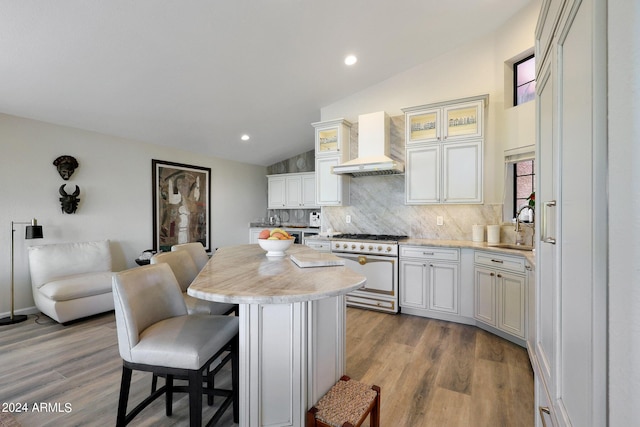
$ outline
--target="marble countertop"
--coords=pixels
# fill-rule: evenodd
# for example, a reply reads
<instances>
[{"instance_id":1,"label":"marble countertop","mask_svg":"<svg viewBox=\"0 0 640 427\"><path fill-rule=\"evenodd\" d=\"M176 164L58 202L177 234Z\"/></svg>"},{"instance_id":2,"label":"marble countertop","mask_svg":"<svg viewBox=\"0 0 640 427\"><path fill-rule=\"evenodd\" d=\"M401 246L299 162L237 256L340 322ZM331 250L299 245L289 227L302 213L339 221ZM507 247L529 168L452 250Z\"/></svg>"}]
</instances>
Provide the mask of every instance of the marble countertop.
<instances>
[{"instance_id":1,"label":"marble countertop","mask_svg":"<svg viewBox=\"0 0 640 427\"><path fill-rule=\"evenodd\" d=\"M290 259L289 254L314 254L315 250L304 245L293 244L284 257L267 257L265 251L256 244L220 247L205 266L186 292L193 297L211 301L244 304L270 304L299 302L320 299L348 293L361 287L367 281L365 277L344 266L301 268L295 265Z\"/></svg>"},{"instance_id":2,"label":"marble countertop","mask_svg":"<svg viewBox=\"0 0 640 427\"><path fill-rule=\"evenodd\" d=\"M522 256L535 268L535 251L529 251L499 247L483 242L478 242L459 240L426 239L420 238L408 238L398 243L401 245L409 245L426 246L441 247L462 248L479 249L511 255ZM331 240L331 237L319 235L309 237L309 239L315 240L326 241ZM339 238L339 234L333 237Z\"/></svg>"},{"instance_id":3,"label":"marble countertop","mask_svg":"<svg viewBox=\"0 0 640 427\"><path fill-rule=\"evenodd\" d=\"M456 240L425 239L413 238L409 238L400 242L400 245L415 245L422 246L445 247L460 248L481 249L504 254L522 256L535 268L535 252L523 250L498 247L484 242L479 242Z\"/></svg>"}]
</instances>

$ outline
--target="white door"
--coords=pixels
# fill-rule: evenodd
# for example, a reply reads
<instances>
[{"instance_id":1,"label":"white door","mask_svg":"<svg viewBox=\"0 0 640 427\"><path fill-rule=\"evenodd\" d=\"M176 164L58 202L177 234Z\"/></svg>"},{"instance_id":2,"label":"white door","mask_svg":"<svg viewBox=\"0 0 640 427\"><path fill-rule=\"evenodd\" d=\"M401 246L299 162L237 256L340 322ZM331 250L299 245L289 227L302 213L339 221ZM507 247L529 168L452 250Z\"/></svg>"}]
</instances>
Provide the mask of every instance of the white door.
<instances>
[{"instance_id":1,"label":"white door","mask_svg":"<svg viewBox=\"0 0 640 427\"><path fill-rule=\"evenodd\" d=\"M510 334L525 339L525 322L526 316L525 299L525 277L503 272L497 272L498 293L498 314L497 318L498 324L498 328Z\"/></svg>"},{"instance_id":2,"label":"white door","mask_svg":"<svg viewBox=\"0 0 640 427\"><path fill-rule=\"evenodd\" d=\"M286 179L286 206L290 208L300 208L302 205L302 183L301 178L298 174L294 176L288 176Z\"/></svg>"},{"instance_id":3,"label":"white door","mask_svg":"<svg viewBox=\"0 0 640 427\"><path fill-rule=\"evenodd\" d=\"M401 307L409 307L427 309L427 282L428 278L425 263L417 261L404 261L400 261L399 286L399 303Z\"/></svg>"},{"instance_id":4,"label":"white door","mask_svg":"<svg viewBox=\"0 0 640 427\"><path fill-rule=\"evenodd\" d=\"M316 202L315 192L316 190L316 184L315 173L307 175L301 175L302 195L302 205L306 208L313 208L318 206Z\"/></svg>"},{"instance_id":5,"label":"white door","mask_svg":"<svg viewBox=\"0 0 640 427\"><path fill-rule=\"evenodd\" d=\"M458 264L446 263L430 262L429 267L429 309L440 312L455 314L459 313L458 297L459 269Z\"/></svg>"},{"instance_id":6,"label":"white door","mask_svg":"<svg viewBox=\"0 0 640 427\"><path fill-rule=\"evenodd\" d=\"M283 208L286 204L286 182L284 177L268 177L268 209L279 209Z\"/></svg>"},{"instance_id":7,"label":"white door","mask_svg":"<svg viewBox=\"0 0 640 427\"><path fill-rule=\"evenodd\" d=\"M477 140L472 142L443 144L443 196L442 201L445 203L481 203L483 199L482 193L482 185L483 169L482 140Z\"/></svg>"},{"instance_id":8,"label":"white door","mask_svg":"<svg viewBox=\"0 0 640 427\"><path fill-rule=\"evenodd\" d=\"M406 152L406 169L405 176L406 198L406 204L417 204L440 203L440 144L432 144L423 146L409 148Z\"/></svg>"},{"instance_id":9,"label":"white door","mask_svg":"<svg viewBox=\"0 0 640 427\"><path fill-rule=\"evenodd\" d=\"M342 177L332 173L332 167L339 165L339 157L320 157L316 159L316 192L317 204L323 206L339 206L343 204L342 195Z\"/></svg>"},{"instance_id":10,"label":"white door","mask_svg":"<svg viewBox=\"0 0 640 427\"><path fill-rule=\"evenodd\" d=\"M495 305L496 298L495 289L496 287L495 272L492 270L480 267L475 267L474 272L475 279L474 282L475 286L474 299L474 318L492 326L496 326L495 312L496 314Z\"/></svg>"}]
</instances>

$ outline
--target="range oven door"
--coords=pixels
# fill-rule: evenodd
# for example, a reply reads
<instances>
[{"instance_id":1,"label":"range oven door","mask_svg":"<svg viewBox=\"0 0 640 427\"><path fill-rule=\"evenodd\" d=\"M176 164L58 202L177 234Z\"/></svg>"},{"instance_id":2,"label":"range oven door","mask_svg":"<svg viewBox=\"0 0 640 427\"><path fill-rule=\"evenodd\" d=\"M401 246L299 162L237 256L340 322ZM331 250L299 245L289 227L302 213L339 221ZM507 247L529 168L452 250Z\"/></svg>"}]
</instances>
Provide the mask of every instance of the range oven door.
<instances>
[{"instance_id":1,"label":"range oven door","mask_svg":"<svg viewBox=\"0 0 640 427\"><path fill-rule=\"evenodd\" d=\"M347 297L347 305L394 313L398 313L398 259L395 257L388 257L373 255L364 255L341 253L332 253L345 260L345 265L356 272L365 276L367 280L365 285L361 288L348 294Z\"/></svg>"}]
</instances>

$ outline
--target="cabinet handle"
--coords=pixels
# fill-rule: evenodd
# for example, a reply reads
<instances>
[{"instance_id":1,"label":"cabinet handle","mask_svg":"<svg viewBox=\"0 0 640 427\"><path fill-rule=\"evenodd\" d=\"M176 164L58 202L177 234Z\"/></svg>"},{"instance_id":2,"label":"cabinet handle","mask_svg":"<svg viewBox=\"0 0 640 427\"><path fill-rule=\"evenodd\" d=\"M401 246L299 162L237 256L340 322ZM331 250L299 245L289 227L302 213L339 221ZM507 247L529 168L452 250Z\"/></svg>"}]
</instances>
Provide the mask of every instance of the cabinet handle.
<instances>
[{"instance_id":1,"label":"cabinet handle","mask_svg":"<svg viewBox=\"0 0 640 427\"><path fill-rule=\"evenodd\" d=\"M432 267L435 265L431 264L428 266Z\"/></svg>"},{"instance_id":2,"label":"cabinet handle","mask_svg":"<svg viewBox=\"0 0 640 427\"><path fill-rule=\"evenodd\" d=\"M493 273L490 273L491 278L492 277L495 276L495 273L491 272Z\"/></svg>"},{"instance_id":3,"label":"cabinet handle","mask_svg":"<svg viewBox=\"0 0 640 427\"><path fill-rule=\"evenodd\" d=\"M423 255L432 255L430 256L434 255L434 252L423 252Z\"/></svg>"},{"instance_id":4,"label":"cabinet handle","mask_svg":"<svg viewBox=\"0 0 640 427\"><path fill-rule=\"evenodd\" d=\"M545 414L550 415L551 413L549 407L544 407L540 406L539 408L539 412L543 427L547 427L547 426L544 413Z\"/></svg>"},{"instance_id":5,"label":"cabinet handle","mask_svg":"<svg viewBox=\"0 0 640 427\"><path fill-rule=\"evenodd\" d=\"M491 259L491 262L503 264L505 262L502 260Z\"/></svg>"},{"instance_id":6,"label":"cabinet handle","mask_svg":"<svg viewBox=\"0 0 640 427\"><path fill-rule=\"evenodd\" d=\"M552 237L548 237L548 232L547 228L548 224L547 217L548 213L548 209L557 205L555 199L550 201L544 202L543 207L541 226L541 233L540 240L544 243L556 244L556 239Z\"/></svg>"},{"instance_id":7,"label":"cabinet handle","mask_svg":"<svg viewBox=\"0 0 640 427\"><path fill-rule=\"evenodd\" d=\"M497 274L498 279L499 278L502 278L502 275L501 274Z\"/></svg>"}]
</instances>

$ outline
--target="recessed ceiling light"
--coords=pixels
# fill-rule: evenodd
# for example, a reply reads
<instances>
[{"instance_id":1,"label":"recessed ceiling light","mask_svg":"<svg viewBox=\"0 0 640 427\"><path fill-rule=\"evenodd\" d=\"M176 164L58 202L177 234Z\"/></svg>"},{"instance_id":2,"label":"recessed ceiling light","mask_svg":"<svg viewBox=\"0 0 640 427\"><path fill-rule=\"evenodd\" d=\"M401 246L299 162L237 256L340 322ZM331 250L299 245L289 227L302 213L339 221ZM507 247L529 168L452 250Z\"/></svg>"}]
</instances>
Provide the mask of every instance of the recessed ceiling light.
<instances>
[{"instance_id":1,"label":"recessed ceiling light","mask_svg":"<svg viewBox=\"0 0 640 427\"><path fill-rule=\"evenodd\" d=\"M357 61L357 57L354 55L350 55L346 56L344 61L346 65L354 65Z\"/></svg>"},{"instance_id":2,"label":"recessed ceiling light","mask_svg":"<svg viewBox=\"0 0 640 427\"><path fill-rule=\"evenodd\" d=\"M244 134L241 136L241 140L243 141L247 141L251 138L250 137L248 134Z\"/></svg>"}]
</instances>

